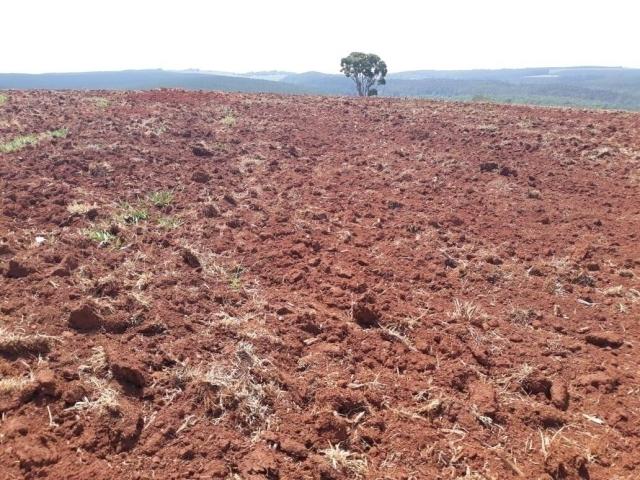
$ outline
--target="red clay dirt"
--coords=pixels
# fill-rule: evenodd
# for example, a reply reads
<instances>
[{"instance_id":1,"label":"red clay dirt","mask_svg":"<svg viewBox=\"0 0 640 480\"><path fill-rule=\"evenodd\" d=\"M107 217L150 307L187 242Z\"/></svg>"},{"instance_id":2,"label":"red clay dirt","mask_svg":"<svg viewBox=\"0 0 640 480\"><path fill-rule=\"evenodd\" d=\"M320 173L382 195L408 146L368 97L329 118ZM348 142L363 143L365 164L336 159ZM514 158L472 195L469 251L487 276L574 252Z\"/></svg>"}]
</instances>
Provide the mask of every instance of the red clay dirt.
<instances>
[{"instance_id":1,"label":"red clay dirt","mask_svg":"<svg viewBox=\"0 0 640 480\"><path fill-rule=\"evenodd\" d=\"M9 92L0 114L0 184L0 477L68 479L640 479L640 280L640 115L631 113L404 100L301 97L162 91L145 92ZM31 145L7 147L7 142L27 133L40 135Z\"/></svg>"}]
</instances>

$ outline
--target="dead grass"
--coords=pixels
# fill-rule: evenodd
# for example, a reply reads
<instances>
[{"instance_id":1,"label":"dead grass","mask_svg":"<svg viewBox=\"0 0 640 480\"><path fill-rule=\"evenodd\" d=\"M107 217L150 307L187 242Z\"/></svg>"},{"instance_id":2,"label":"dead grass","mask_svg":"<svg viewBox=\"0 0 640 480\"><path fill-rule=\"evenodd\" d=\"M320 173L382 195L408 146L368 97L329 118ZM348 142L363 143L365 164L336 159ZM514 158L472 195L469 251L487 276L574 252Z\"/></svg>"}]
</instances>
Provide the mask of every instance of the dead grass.
<instances>
[{"instance_id":1,"label":"dead grass","mask_svg":"<svg viewBox=\"0 0 640 480\"><path fill-rule=\"evenodd\" d=\"M273 383L264 381L263 370L266 362L257 356L252 345L246 342L240 342L237 346L232 362L217 360L200 366L180 368L176 375L179 384L183 385L190 384L195 387L196 395L203 404L208 414L218 420L230 413L234 414L241 425L253 432L268 424L271 413L271 405L273 397L277 394L277 387Z\"/></svg>"},{"instance_id":2,"label":"dead grass","mask_svg":"<svg viewBox=\"0 0 640 480\"><path fill-rule=\"evenodd\" d=\"M412 351L416 351L416 349L412 342L402 331L399 327L393 326L384 326L380 328L384 337L385 336L389 339L398 341L405 345L408 349Z\"/></svg>"},{"instance_id":3,"label":"dead grass","mask_svg":"<svg viewBox=\"0 0 640 480\"><path fill-rule=\"evenodd\" d=\"M92 354L79 368L80 373L87 373L97 377L102 377L109 376L108 356L102 346L97 346L92 348Z\"/></svg>"},{"instance_id":4,"label":"dead grass","mask_svg":"<svg viewBox=\"0 0 640 480\"><path fill-rule=\"evenodd\" d=\"M450 318L454 320L461 320L467 322L471 322L474 320L480 315L480 311L479 307L470 301L462 301L458 299L454 299L453 304L453 310L450 314Z\"/></svg>"},{"instance_id":5,"label":"dead grass","mask_svg":"<svg viewBox=\"0 0 640 480\"><path fill-rule=\"evenodd\" d=\"M339 444L333 445L330 443L328 448L321 451L327 461L333 468L355 476L355 478L360 478L367 472L368 466L366 458L362 457L342 448Z\"/></svg>"},{"instance_id":6,"label":"dead grass","mask_svg":"<svg viewBox=\"0 0 640 480\"><path fill-rule=\"evenodd\" d=\"M31 374L26 377L0 377L0 394L5 395L23 391L24 389L33 384L33 378Z\"/></svg>"},{"instance_id":7,"label":"dead grass","mask_svg":"<svg viewBox=\"0 0 640 480\"><path fill-rule=\"evenodd\" d=\"M17 332L12 332L4 328L0 327L0 354L12 355L31 354L44 354L49 352L53 343L57 340L56 337L39 334L28 334Z\"/></svg>"},{"instance_id":8,"label":"dead grass","mask_svg":"<svg viewBox=\"0 0 640 480\"><path fill-rule=\"evenodd\" d=\"M519 325L526 326L530 325L534 320L538 318L539 314L535 310L526 308L513 308L509 314L510 321L514 323Z\"/></svg>"},{"instance_id":9,"label":"dead grass","mask_svg":"<svg viewBox=\"0 0 640 480\"><path fill-rule=\"evenodd\" d=\"M92 387L93 393L92 398L85 397L67 410L88 411L96 411L102 413L116 414L120 413L119 395L117 391L109 386L108 381L95 377L90 377L87 383Z\"/></svg>"},{"instance_id":10,"label":"dead grass","mask_svg":"<svg viewBox=\"0 0 640 480\"><path fill-rule=\"evenodd\" d=\"M90 210L97 207L96 203L92 205L75 201L67 206L67 211L72 214L76 214L81 215L86 214Z\"/></svg>"}]
</instances>

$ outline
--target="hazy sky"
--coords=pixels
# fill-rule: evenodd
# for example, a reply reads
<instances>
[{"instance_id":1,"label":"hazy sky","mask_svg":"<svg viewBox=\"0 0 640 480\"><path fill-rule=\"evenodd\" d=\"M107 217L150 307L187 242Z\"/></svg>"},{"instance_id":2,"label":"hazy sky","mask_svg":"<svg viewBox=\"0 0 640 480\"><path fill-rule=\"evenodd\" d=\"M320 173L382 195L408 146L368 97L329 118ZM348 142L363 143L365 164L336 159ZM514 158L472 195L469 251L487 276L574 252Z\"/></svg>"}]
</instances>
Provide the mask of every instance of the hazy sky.
<instances>
[{"instance_id":1,"label":"hazy sky","mask_svg":"<svg viewBox=\"0 0 640 480\"><path fill-rule=\"evenodd\" d=\"M387 62L390 71L419 69L496 68L505 67L598 65L640 67L640 0L394 0L376 1L325 0L312 2L301 0L108 0L1 0L0 5L0 72L34 72L112 70L129 68L204 69L242 72L267 69L338 72L340 58L352 51L376 52Z\"/></svg>"}]
</instances>

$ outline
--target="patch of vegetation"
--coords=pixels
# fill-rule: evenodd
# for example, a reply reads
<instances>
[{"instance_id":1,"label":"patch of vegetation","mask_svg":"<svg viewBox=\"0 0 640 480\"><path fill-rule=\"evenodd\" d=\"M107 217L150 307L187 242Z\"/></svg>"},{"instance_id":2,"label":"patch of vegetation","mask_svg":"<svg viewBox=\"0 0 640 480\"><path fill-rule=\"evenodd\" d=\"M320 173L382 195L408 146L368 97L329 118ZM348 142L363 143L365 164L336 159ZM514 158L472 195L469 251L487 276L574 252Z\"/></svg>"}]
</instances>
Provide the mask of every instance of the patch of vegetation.
<instances>
[{"instance_id":1,"label":"patch of vegetation","mask_svg":"<svg viewBox=\"0 0 640 480\"><path fill-rule=\"evenodd\" d=\"M182 225L182 221L174 217L162 217L158 219L158 226L159 226L164 229L171 230L177 228L181 225Z\"/></svg>"},{"instance_id":2,"label":"patch of vegetation","mask_svg":"<svg viewBox=\"0 0 640 480\"><path fill-rule=\"evenodd\" d=\"M86 411L98 411L112 414L116 414L120 413L119 395L117 391L109 386L107 381L99 378L91 377L89 382L93 390L92 398L84 397L81 401L77 402L67 410Z\"/></svg>"},{"instance_id":3,"label":"patch of vegetation","mask_svg":"<svg viewBox=\"0 0 640 480\"><path fill-rule=\"evenodd\" d=\"M85 214L90 210L97 207L97 205L92 205L75 201L67 206L67 211L72 214L77 214L81 215Z\"/></svg>"},{"instance_id":4,"label":"patch of vegetation","mask_svg":"<svg viewBox=\"0 0 640 480\"><path fill-rule=\"evenodd\" d=\"M4 395L16 392L19 392L25 389L34 383L33 379L30 375L29 377L0 377L0 394L4 394Z\"/></svg>"},{"instance_id":5,"label":"patch of vegetation","mask_svg":"<svg viewBox=\"0 0 640 480\"><path fill-rule=\"evenodd\" d=\"M147 209L138 207L139 208L133 207L127 204L122 205L123 213L121 218L124 223L129 224L138 225L141 221L145 221L149 219L149 214Z\"/></svg>"},{"instance_id":6,"label":"patch of vegetation","mask_svg":"<svg viewBox=\"0 0 640 480\"><path fill-rule=\"evenodd\" d=\"M327 461L334 469L346 472L358 478L359 478L366 473L368 467L366 459L342 448L340 444L334 445L330 443L329 448L321 451L324 455Z\"/></svg>"},{"instance_id":7,"label":"patch of vegetation","mask_svg":"<svg viewBox=\"0 0 640 480\"><path fill-rule=\"evenodd\" d=\"M236 123L236 118L232 112L228 112L220 121L223 125L230 127L235 125Z\"/></svg>"},{"instance_id":8,"label":"patch of vegetation","mask_svg":"<svg viewBox=\"0 0 640 480\"><path fill-rule=\"evenodd\" d=\"M0 143L0 152L5 153L12 153L21 150L27 146L36 145L39 141L39 136L34 134L19 136L6 143Z\"/></svg>"},{"instance_id":9,"label":"patch of vegetation","mask_svg":"<svg viewBox=\"0 0 640 480\"><path fill-rule=\"evenodd\" d=\"M54 130L39 134L31 134L19 136L5 143L0 143L0 153L11 153L19 151L29 146L36 146L40 141L55 138L65 138L68 134L68 128L62 128L60 129Z\"/></svg>"},{"instance_id":10,"label":"patch of vegetation","mask_svg":"<svg viewBox=\"0 0 640 480\"><path fill-rule=\"evenodd\" d=\"M258 431L267 423L272 413L272 406L273 400L277 394L277 386L271 382L265 381L265 371L268 363L257 355L252 344L245 342L241 342L237 345L234 357L229 361L220 360L193 367L183 367L176 372L176 381L181 389L188 383L192 384L200 402L214 419L219 419L233 411L241 426L252 432Z\"/></svg>"},{"instance_id":11,"label":"patch of vegetation","mask_svg":"<svg viewBox=\"0 0 640 480\"><path fill-rule=\"evenodd\" d=\"M29 354L45 354L49 351L55 338L50 336L38 334L28 334L16 332L11 332L0 327L0 354L14 355Z\"/></svg>"},{"instance_id":12,"label":"patch of vegetation","mask_svg":"<svg viewBox=\"0 0 640 480\"><path fill-rule=\"evenodd\" d=\"M97 242L101 246L112 245L117 247L120 243L120 239L118 237L107 230L97 229L90 229L86 231L87 237L91 240Z\"/></svg>"},{"instance_id":13,"label":"patch of vegetation","mask_svg":"<svg viewBox=\"0 0 640 480\"><path fill-rule=\"evenodd\" d=\"M1 106L6 103L7 99L8 101L8 96L3 94L0 94L0 106Z\"/></svg>"},{"instance_id":14,"label":"patch of vegetation","mask_svg":"<svg viewBox=\"0 0 640 480\"><path fill-rule=\"evenodd\" d=\"M242 276L245 271L244 267L240 265L236 265L236 266L232 268L229 272L229 284L232 289L236 290L240 290L242 287Z\"/></svg>"},{"instance_id":15,"label":"patch of vegetation","mask_svg":"<svg viewBox=\"0 0 640 480\"><path fill-rule=\"evenodd\" d=\"M95 97L92 99L95 105L100 108L105 108L109 107L111 102L107 99L103 97Z\"/></svg>"},{"instance_id":16,"label":"patch of vegetation","mask_svg":"<svg viewBox=\"0 0 640 480\"><path fill-rule=\"evenodd\" d=\"M155 207L162 208L172 204L174 199L173 192L169 191L159 191L149 194L149 200Z\"/></svg>"},{"instance_id":17,"label":"patch of vegetation","mask_svg":"<svg viewBox=\"0 0 640 480\"><path fill-rule=\"evenodd\" d=\"M69 132L67 128L62 128L60 129L54 130L46 133L46 135L50 136L52 138L66 138Z\"/></svg>"}]
</instances>

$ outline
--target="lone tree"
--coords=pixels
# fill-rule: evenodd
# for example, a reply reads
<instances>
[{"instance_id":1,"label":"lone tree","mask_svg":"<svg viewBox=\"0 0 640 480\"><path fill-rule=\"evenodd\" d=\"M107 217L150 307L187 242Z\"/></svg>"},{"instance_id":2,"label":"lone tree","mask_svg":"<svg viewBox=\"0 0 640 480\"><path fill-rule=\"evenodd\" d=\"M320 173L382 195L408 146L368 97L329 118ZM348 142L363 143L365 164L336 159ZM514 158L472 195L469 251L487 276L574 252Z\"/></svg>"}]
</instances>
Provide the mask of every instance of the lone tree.
<instances>
[{"instance_id":1,"label":"lone tree","mask_svg":"<svg viewBox=\"0 0 640 480\"><path fill-rule=\"evenodd\" d=\"M359 96L376 96L378 92L375 85L386 85L385 77L387 73L387 66L385 62L381 60L379 56L374 54L367 54L359 52L353 52L348 56L341 59L341 71L355 82L357 90Z\"/></svg>"}]
</instances>

